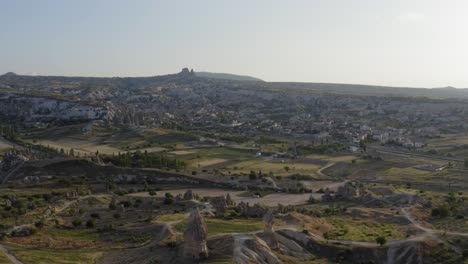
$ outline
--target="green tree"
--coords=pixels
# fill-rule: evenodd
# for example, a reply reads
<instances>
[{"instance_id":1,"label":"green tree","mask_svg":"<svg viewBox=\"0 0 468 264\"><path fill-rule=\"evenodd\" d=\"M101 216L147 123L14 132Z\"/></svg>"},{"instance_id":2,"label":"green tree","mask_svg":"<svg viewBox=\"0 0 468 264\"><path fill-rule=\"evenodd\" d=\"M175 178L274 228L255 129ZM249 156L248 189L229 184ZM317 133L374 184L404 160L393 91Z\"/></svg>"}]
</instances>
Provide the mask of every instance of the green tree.
<instances>
[{"instance_id":1,"label":"green tree","mask_svg":"<svg viewBox=\"0 0 468 264\"><path fill-rule=\"evenodd\" d=\"M95 224L95 220L93 219L89 219L86 223L86 227L89 228L94 228Z\"/></svg>"},{"instance_id":2,"label":"green tree","mask_svg":"<svg viewBox=\"0 0 468 264\"><path fill-rule=\"evenodd\" d=\"M82 223L80 219L75 219L72 221L72 225L75 227L78 227L82 225Z\"/></svg>"},{"instance_id":3,"label":"green tree","mask_svg":"<svg viewBox=\"0 0 468 264\"><path fill-rule=\"evenodd\" d=\"M385 237L381 236L377 237L375 240L379 245L384 246L382 245L386 244L387 241Z\"/></svg>"}]
</instances>

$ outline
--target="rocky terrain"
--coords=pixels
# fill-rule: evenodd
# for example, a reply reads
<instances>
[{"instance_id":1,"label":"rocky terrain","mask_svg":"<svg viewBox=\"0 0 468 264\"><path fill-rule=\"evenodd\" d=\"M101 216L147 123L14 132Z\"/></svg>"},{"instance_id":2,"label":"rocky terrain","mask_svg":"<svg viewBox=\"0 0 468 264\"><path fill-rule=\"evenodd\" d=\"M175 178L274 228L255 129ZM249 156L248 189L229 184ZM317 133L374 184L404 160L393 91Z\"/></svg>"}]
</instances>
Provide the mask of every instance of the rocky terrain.
<instances>
[{"instance_id":1,"label":"rocky terrain","mask_svg":"<svg viewBox=\"0 0 468 264\"><path fill-rule=\"evenodd\" d=\"M178 74L139 78L102 78L4 75L0 77L0 198L0 262L5 263L342 263L464 263L468 257L468 211L467 176L468 137L466 133L468 108L462 90L406 90L405 94L396 95L400 88L325 84L271 83L243 77L203 74L184 69Z\"/></svg>"}]
</instances>

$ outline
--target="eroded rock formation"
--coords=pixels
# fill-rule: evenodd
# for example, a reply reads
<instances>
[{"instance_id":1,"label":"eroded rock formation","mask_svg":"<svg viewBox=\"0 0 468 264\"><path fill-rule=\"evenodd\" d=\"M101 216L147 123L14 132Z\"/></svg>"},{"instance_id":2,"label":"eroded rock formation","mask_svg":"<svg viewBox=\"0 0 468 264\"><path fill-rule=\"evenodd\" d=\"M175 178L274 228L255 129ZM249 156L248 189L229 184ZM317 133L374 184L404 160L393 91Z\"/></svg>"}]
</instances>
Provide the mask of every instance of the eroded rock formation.
<instances>
[{"instance_id":1,"label":"eroded rock formation","mask_svg":"<svg viewBox=\"0 0 468 264\"><path fill-rule=\"evenodd\" d=\"M274 224L274 215L272 210L271 209L264 215L263 219L264 227L264 239L268 246L273 249L278 249L278 241L274 232L273 226Z\"/></svg>"},{"instance_id":2,"label":"eroded rock formation","mask_svg":"<svg viewBox=\"0 0 468 264\"><path fill-rule=\"evenodd\" d=\"M195 199L195 197L192 190L187 190L184 194L183 199L186 200L191 200Z\"/></svg>"},{"instance_id":3,"label":"eroded rock formation","mask_svg":"<svg viewBox=\"0 0 468 264\"><path fill-rule=\"evenodd\" d=\"M184 238L183 255L185 258L194 260L201 259L208 257L207 239L208 235L208 230L203 218L197 208L190 212L189 221L187 227L184 233Z\"/></svg>"}]
</instances>

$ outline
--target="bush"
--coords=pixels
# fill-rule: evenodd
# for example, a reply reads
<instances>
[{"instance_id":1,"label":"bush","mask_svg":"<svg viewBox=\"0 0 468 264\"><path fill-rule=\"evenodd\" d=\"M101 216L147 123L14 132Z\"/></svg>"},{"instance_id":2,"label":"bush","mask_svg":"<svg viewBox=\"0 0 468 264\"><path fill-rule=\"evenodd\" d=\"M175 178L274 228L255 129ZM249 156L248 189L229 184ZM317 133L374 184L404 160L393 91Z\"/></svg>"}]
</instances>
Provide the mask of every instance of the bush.
<instances>
[{"instance_id":1,"label":"bush","mask_svg":"<svg viewBox=\"0 0 468 264\"><path fill-rule=\"evenodd\" d=\"M450 216L450 212L448 206L446 205L444 205L437 208L433 208L431 211L431 216L436 217L444 218Z\"/></svg>"},{"instance_id":2,"label":"bush","mask_svg":"<svg viewBox=\"0 0 468 264\"><path fill-rule=\"evenodd\" d=\"M75 219L72 221L72 225L75 227L78 227L82 225L82 221L79 219Z\"/></svg>"},{"instance_id":3,"label":"bush","mask_svg":"<svg viewBox=\"0 0 468 264\"><path fill-rule=\"evenodd\" d=\"M34 223L35 227L39 228L39 229L43 227L44 227L45 223L43 219L40 220Z\"/></svg>"},{"instance_id":4,"label":"bush","mask_svg":"<svg viewBox=\"0 0 468 264\"><path fill-rule=\"evenodd\" d=\"M465 260L468 259L468 249L464 249L466 250L463 250L462 255Z\"/></svg>"},{"instance_id":5,"label":"bush","mask_svg":"<svg viewBox=\"0 0 468 264\"><path fill-rule=\"evenodd\" d=\"M165 244L169 247L174 248L177 246L176 241L170 241Z\"/></svg>"},{"instance_id":6,"label":"bush","mask_svg":"<svg viewBox=\"0 0 468 264\"><path fill-rule=\"evenodd\" d=\"M120 218L121 218L121 214L120 213L116 213L112 216L117 219Z\"/></svg>"},{"instance_id":7,"label":"bush","mask_svg":"<svg viewBox=\"0 0 468 264\"><path fill-rule=\"evenodd\" d=\"M381 236L380 236L376 238L375 241L382 246L387 242L386 238Z\"/></svg>"},{"instance_id":8,"label":"bush","mask_svg":"<svg viewBox=\"0 0 468 264\"><path fill-rule=\"evenodd\" d=\"M126 208L131 207L131 205L132 205L130 201L122 201L121 204Z\"/></svg>"},{"instance_id":9,"label":"bush","mask_svg":"<svg viewBox=\"0 0 468 264\"><path fill-rule=\"evenodd\" d=\"M199 256L200 254L200 259L207 259L208 257L208 253L204 251L202 252L200 252Z\"/></svg>"},{"instance_id":10,"label":"bush","mask_svg":"<svg viewBox=\"0 0 468 264\"><path fill-rule=\"evenodd\" d=\"M168 205L173 203L174 201L174 196L170 193L165 193L164 205L165 204L167 204Z\"/></svg>"},{"instance_id":11,"label":"bush","mask_svg":"<svg viewBox=\"0 0 468 264\"><path fill-rule=\"evenodd\" d=\"M174 199L172 198L165 198L164 200L164 204L169 205L173 203L174 201Z\"/></svg>"},{"instance_id":12,"label":"bush","mask_svg":"<svg viewBox=\"0 0 468 264\"><path fill-rule=\"evenodd\" d=\"M89 228L94 228L95 226L95 220L93 219L89 219L86 223L86 227Z\"/></svg>"},{"instance_id":13,"label":"bush","mask_svg":"<svg viewBox=\"0 0 468 264\"><path fill-rule=\"evenodd\" d=\"M91 216L91 217L96 219L100 219L100 214L98 213L93 213L89 215Z\"/></svg>"}]
</instances>

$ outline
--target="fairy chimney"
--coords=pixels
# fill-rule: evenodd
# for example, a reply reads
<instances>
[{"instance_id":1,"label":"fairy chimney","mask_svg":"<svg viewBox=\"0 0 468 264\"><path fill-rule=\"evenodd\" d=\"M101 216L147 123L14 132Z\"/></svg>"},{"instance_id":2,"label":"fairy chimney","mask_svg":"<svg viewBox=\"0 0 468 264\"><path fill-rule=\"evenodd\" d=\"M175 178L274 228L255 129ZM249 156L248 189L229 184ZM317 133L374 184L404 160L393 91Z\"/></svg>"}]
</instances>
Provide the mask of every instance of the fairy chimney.
<instances>
[{"instance_id":1,"label":"fairy chimney","mask_svg":"<svg viewBox=\"0 0 468 264\"><path fill-rule=\"evenodd\" d=\"M333 200L333 196L331 196L331 192L330 192L329 188L326 188L324 195L323 194L321 198L323 202L328 202L332 200Z\"/></svg>"},{"instance_id":2,"label":"fairy chimney","mask_svg":"<svg viewBox=\"0 0 468 264\"><path fill-rule=\"evenodd\" d=\"M274 217L273 212L270 208L264 216L263 215L264 230L264 234L263 232L265 242L267 243L269 247L273 249L277 249L278 247L278 241L274 232L273 226L274 224Z\"/></svg>"},{"instance_id":3,"label":"fairy chimney","mask_svg":"<svg viewBox=\"0 0 468 264\"><path fill-rule=\"evenodd\" d=\"M232 199L229 193L226 195L226 202L228 206L234 206L235 204L235 203Z\"/></svg>"},{"instance_id":4,"label":"fairy chimney","mask_svg":"<svg viewBox=\"0 0 468 264\"><path fill-rule=\"evenodd\" d=\"M208 255L207 241L208 233L207 227L205 223L203 218L197 208L191 211L189 218L189 222L186 229L184 233L184 243L183 254L186 258L194 260L199 259L206 258Z\"/></svg>"},{"instance_id":5,"label":"fairy chimney","mask_svg":"<svg viewBox=\"0 0 468 264\"><path fill-rule=\"evenodd\" d=\"M224 196L220 196L218 197L214 197L211 199L211 203L215 209L218 214L223 214L226 212L227 206L227 202L225 197Z\"/></svg>"},{"instance_id":6,"label":"fairy chimney","mask_svg":"<svg viewBox=\"0 0 468 264\"><path fill-rule=\"evenodd\" d=\"M184 194L183 199L186 200L193 200L195 197L192 190L187 190Z\"/></svg>"}]
</instances>

